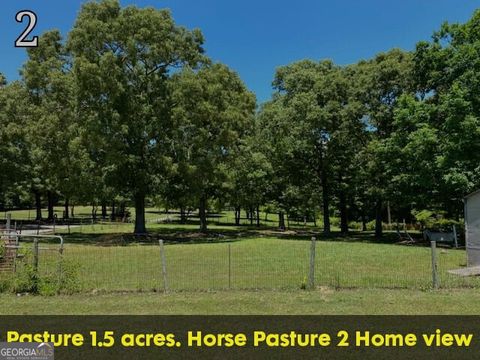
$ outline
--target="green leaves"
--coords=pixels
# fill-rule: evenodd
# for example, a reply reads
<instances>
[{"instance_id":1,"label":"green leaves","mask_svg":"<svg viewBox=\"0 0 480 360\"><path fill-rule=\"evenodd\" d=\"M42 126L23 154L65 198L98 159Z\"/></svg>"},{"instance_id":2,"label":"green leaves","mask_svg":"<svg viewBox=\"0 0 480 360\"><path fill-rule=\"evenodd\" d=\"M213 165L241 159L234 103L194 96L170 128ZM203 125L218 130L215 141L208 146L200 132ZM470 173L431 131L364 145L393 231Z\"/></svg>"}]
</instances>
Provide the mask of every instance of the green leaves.
<instances>
[{"instance_id":1,"label":"green leaves","mask_svg":"<svg viewBox=\"0 0 480 360\"><path fill-rule=\"evenodd\" d=\"M5 193L21 187L37 194L44 191L85 202L105 202L117 196L129 197L136 202L136 233L145 233L143 214L146 197L160 195L168 205L185 209L199 206L204 219L208 198L237 207L255 208L262 203L272 205L280 212L308 213L321 207L324 214L324 227L328 232L330 216L340 215L342 230L347 231L347 217L366 222L376 213L377 229L381 229L382 203L391 202L394 217L409 217L412 208L442 209L450 215L460 215L462 195L480 186L480 10L465 24L443 24L430 42L420 41L412 54L395 48L353 65L340 66L329 60L318 61L302 60L277 69L273 83L275 94L255 115L255 98L236 73L224 65L213 63L204 55L202 32L176 25L169 11L132 6L122 7L118 0L85 2L65 44L58 30L49 31L42 35L39 48L28 49L28 60L21 69L22 81L8 84L0 73L0 166L4 171L0 175L0 192Z\"/></svg>"},{"instance_id":2,"label":"green leaves","mask_svg":"<svg viewBox=\"0 0 480 360\"><path fill-rule=\"evenodd\" d=\"M108 0L99 2L89 2L84 5L70 34L67 46L73 57L73 70L78 88L77 99L82 108L92 141L90 152L94 154L101 151L105 156L94 159L98 174L105 171L107 184L114 187L118 192L128 192L138 203L137 213L143 213L144 197L153 191L164 171L165 157L169 155L173 130L171 120L171 105L168 100L168 82L174 70L187 65L194 67L203 59L203 38L199 30L190 31L175 24L168 10L160 10L132 6L121 8L118 1ZM145 233L144 219L136 223L136 232Z\"/></svg>"},{"instance_id":3,"label":"green leaves","mask_svg":"<svg viewBox=\"0 0 480 360\"><path fill-rule=\"evenodd\" d=\"M228 177L227 171L231 164L235 162L242 140L253 124L253 115L255 107L255 97L247 90L237 74L224 65L218 64L204 66L197 71L187 68L173 77L171 84L171 99L174 106L172 110L172 118L174 126L174 161L180 164L179 170L183 169L181 176L185 191L189 193L191 197L196 198L217 196L221 191Z\"/></svg>"}]
</instances>

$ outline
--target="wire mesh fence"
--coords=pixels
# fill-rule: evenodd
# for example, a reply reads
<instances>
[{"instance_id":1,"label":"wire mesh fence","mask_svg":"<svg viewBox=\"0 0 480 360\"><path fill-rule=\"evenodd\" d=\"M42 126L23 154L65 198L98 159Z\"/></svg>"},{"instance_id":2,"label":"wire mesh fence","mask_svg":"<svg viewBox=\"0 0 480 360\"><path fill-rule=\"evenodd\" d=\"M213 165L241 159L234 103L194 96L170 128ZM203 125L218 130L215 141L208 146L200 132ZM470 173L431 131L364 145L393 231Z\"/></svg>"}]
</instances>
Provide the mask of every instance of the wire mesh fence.
<instances>
[{"instance_id":1,"label":"wire mesh fence","mask_svg":"<svg viewBox=\"0 0 480 360\"><path fill-rule=\"evenodd\" d=\"M165 244L163 256L160 244L143 244L103 247L76 245L66 246L64 254L66 260L79 264L78 278L83 290L127 291L159 291L206 290L264 288L289 288L301 286L305 273L306 260L308 253L304 243L295 242L289 246L272 246L268 243L248 244L241 242L226 242L214 244Z\"/></svg>"},{"instance_id":2,"label":"wire mesh fence","mask_svg":"<svg viewBox=\"0 0 480 360\"><path fill-rule=\"evenodd\" d=\"M312 248L312 241L298 240L284 240L273 238L260 238L235 241L223 241L214 243L160 244L156 242L137 244L102 246L90 244L66 244L60 249L59 244L47 239L36 240L32 237L21 240L16 250L15 263L11 268L0 272L2 277L14 277L24 269L31 269L42 284L58 285L55 289L68 292L79 291L87 292L96 291L114 292L120 291L197 291L239 289L301 289L324 286L338 288L395 288L428 289L433 288L432 252L429 247L331 241L316 241ZM447 271L466 265L464 250L437 248L435 252L437 260L437 275L439 288L480 287L480 277L460 277Z\"/></svg>"}]
</instances>

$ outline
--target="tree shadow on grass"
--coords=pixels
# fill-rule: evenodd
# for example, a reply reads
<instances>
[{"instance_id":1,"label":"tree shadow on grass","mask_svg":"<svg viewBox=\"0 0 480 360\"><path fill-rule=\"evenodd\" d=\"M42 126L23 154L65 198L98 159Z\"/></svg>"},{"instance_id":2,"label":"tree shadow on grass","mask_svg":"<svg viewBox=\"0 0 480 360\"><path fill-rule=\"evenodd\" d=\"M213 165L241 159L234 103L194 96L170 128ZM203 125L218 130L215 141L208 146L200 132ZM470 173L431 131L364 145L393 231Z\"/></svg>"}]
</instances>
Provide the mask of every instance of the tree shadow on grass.
<instances>
[{"instance_id":1,"label":"tree shadow on grass","mask_svg":"<svg viewBox=\"0 0 480 360\"><path fill-rule=\"evenodd\" d=\"M334 231L329 234L325 234L320 231L299 231L286 231L283 233L277 233L278 238L292 240L310 240L313 236L318 241L352 242L399 245L408 246L416 246L421 247L430 246L430 243L425 241L421 233L414 233L410 234L414 241L402 241L396 232L392 231L384 231L382 238L376 238L374 231L350 231L347 235L339 231Z\"/></svg>"},{"instance_id":2,"label":"tree shadow on grass","mask_svg":"<svg viewBox=\"0 0 480 360\"><path fill-rule=\"evenodd\" d=\"M282 231L275 227L235 226L230 224L230 228L216 228L212 226L208 232L201 232L197 229L187 228L181 223L170 223L168 227L160 227L152 228L148 235L138 236L128 233L79 233L64 235L65 243L101 246L123 246L131 244L158 244L159 240L164 240L165 244L195 244L236 242L241 240L267 237L287 240L310 241L313 236L319 241L352 242L387 244L396 244L414 246L429 246L429 243L424 242L421 234L412 234L416 242L410 243L400 243L397 232L384 231L384 236L380 239L375 238L373 231L353 231L346 235L338 231L334 231L327 235L322 233L321 229L315 228L292 228Z\"/></svg>"},{"instance_id":3,"label":"tree shadow on grass","mask_svg":"<svg viewBox=\"0 0 480 360\"><path fill-rule=\"evenodd\" d=\"M257 237L259 236L257 232L245 230L214 230L203 232L181 228L170 228L166 229L155 229L144 235L137 235L126 233L111 233L107 234L89 233L73 233L69 235L64 235L65 243L76 244L102 246L125 246L131 244L159 244L159 240L163 240L165 244L191 244L214 243L223 243L234 242L245 239Z\"/></svg>"}]
</instances>

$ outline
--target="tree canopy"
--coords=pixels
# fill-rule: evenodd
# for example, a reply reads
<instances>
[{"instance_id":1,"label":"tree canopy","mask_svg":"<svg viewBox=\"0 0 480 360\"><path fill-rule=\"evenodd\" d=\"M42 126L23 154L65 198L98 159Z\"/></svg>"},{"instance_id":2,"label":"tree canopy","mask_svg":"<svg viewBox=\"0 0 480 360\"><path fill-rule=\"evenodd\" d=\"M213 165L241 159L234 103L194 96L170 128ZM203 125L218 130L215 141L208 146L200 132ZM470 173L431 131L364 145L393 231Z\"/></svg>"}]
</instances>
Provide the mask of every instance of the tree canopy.
<instances>
[{"instance_id":1,"label":"tree canopy","mask_svg":"<svg viewBox=\"0 0 480 360\"><path fill-rule=\"evenodd\" d=\"M118 0L104 0L84 3L71 31L64 36L57 30L46 31L39 39L37 48L29 48L27 61L20 68L20 80L10 83L0 75L0 209L36 205L38 221L42 219L42 207L47 199L49 221L54 219L53 206L60 203L65 206L64 217L69 217L69 206L77 204L101 205L103 218L110 203L113 219L117 210L125 218L125 206L135 207L135 235L146 234L145 207L154 204L180 210L182 221L186 221L186 213L198 210L201 231L207 231L208 213L213 206L235 210L235 224L240 225L241 210L245 210L253 226L255 213L258 226L260 210L278 213L278 227L284 229L289 218L322 219L322 229L327 235L335 226L345 233L357 223L364 230L373 225L377 236L381 237L385 222L409 220L422 211L443 213L456 220L461 219L464 195L480 187L480 10L465 24L442 24L429 41L420 41L413 51L392 49L350 65L339 65L330 60L300 60L277 68L272 83L272 99L257 107L256 100L236 72L224 64L213 62L203 48L204 38L199 29L187 29L176 24L169 10L131 6L122 7Z\"/></svg>"}]
</instances>

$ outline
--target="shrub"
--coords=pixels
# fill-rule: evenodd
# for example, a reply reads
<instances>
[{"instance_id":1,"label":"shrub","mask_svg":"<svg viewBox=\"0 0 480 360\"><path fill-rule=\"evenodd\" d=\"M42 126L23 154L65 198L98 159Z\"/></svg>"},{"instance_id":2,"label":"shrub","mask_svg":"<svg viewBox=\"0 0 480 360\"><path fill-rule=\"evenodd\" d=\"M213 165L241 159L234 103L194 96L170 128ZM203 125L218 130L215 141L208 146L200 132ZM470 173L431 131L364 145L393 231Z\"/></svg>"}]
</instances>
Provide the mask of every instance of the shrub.
<instances>
[{"instance_id":1,"label":"shrub","mask_svg":"<svg viewBox=\"0 0 480 360\"><path fill-rule=\"evenodd\" d=\"M63 294L69 295L77 292L81 290L78 274L78 264L66 260L62 258L58 265L58 271L53 272L40 276L38 280L38 294L48 296Z\"/></svg>"},{"instance_id":2,"label":"shrub","mask_svg":"<svg viewBox=\"0 0 480 360\"><path fill-rule=\"evenodd\" d=\"M362 223L360 222L354 221L350 221L348 225L349 229L356 230L362 230Z\"/></svg>"},{"instance_id":3,"label":"shrub","mask_svg":"<svg viewBox=\"0 0 480 360\"><path fill-rule=\"evenodd\" d=\"M339 227L340 225L340 219L339 217L331 216L330 218L330 222L331 226L335 227Z\"/></svg>"},{"instance_id":4,"label":"shrub","mask_svg":"<svg viewBox=\"0 0 480 360\"><path fill-rule=\"evenodd\" d=\"M22 256L21 260L17 259L15 266L15 272L6 280L8 284L6 284L5 289L11 292L16 293L37 293L38 289L38 278L33 266L33 255L31 251L27 249L21 249L18 254Z\"/></svg>"},{"instance_id":5,"label":"shrub","mask_svg":"<svg viewBox=\"0 0 480 360\"><path fill-rule=\"evenodd\" d=\"M33 256L30 250L25 252L22 260L17 260L16 265L16 271L12 273L0 280L0 292L28 293L44 295L67 294L71 294L80 291L80 285L78 275L78 264L68 261L63 258L59 261L57 271L53 271L45 274L36 272L33 263Z\"/></svg>"},{"instance_id":6,"label":"shrub","mask_svg":"<svg viewBox=\"0 0 480 360\"><path fill-rule=\"evenodd\" d=\"M10 285L10 291L14 293L38 293L38 278L36 273L32 265L24 262L18 262L15 273L13 274Z\"/></svg>"},{"instance_id":7,"label":"shrub","mask_svg":"<svg viewBox=\"0 0 480 360\"><path fill-rule=\"evenodd\" d=\"M452 225L455 225L462 229L463 223L452 219L446 218L444 211L434 211L426 209L420 211L412 210L412 214L413 214L417 222L424 228L439 230L451 231Z\"/></svg>"}]
</instances>

